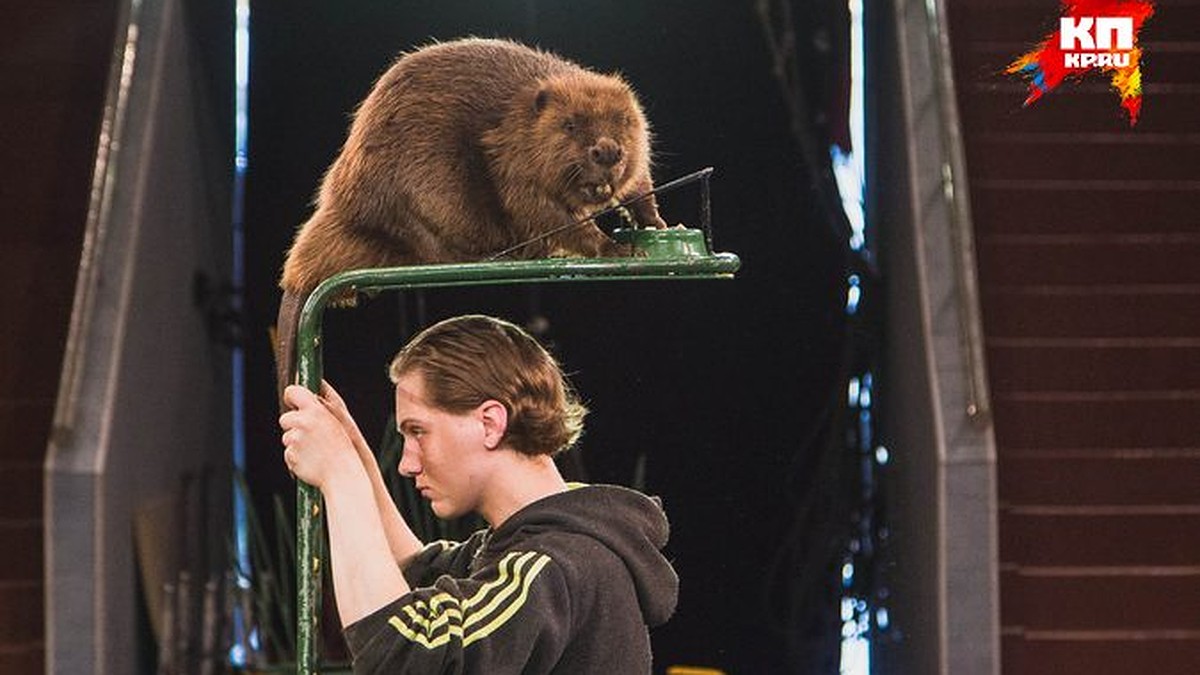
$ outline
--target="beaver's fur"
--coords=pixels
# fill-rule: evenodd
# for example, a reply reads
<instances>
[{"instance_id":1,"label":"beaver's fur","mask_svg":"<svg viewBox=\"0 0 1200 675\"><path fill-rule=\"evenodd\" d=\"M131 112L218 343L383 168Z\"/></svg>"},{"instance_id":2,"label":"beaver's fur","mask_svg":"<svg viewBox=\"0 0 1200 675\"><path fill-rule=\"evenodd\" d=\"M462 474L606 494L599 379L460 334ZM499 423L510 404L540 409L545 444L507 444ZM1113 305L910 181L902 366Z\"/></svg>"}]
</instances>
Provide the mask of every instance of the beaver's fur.
<instances>
[{"instance_id":1,"label":"beaver's fur","mask_svg":"<svg viewBox=\"0 0 1200 675\"><path fill-rule=\"evenodd\" d=\"M587 219L606 205L652 191L649 123L632 89L620 76L595 73L563 58L506 40L471 38L431 45L401 56L380 78L357 111L342 150L323 178L312 217L299 228L285 261L280 282L283 293L277 325L277 362L280 390L291 378L294 363L293 342L299 310L308 294L325 278L349 269L482 260L518 245L505 257L532 258L560 255L595 257L628 254ZM664 228L653 194L628 208L639 225ZM538 238L571 223L583 224Z\"/></svg>"},{"instance_id":2,"label":"beaver's fur","mask_svg":"<svg viewBox=\"0 0 1200 675\"><path fill-rule=\"evenodd\" d=\"M325 278L346 269L440 262L476 261L571 222L585 219L611 202L650 191L650 132L644 113L630 86L618 76L595 73L554 55L508 41L473 38L431 45L403 56L380 78L357 112L346 143L323 179L313 215L299 230L285 262L281 287L304 295ZM513 251L511 257L532 258L560 254L590 256L617 255L621 250L590 222ZM652 196L631 207L640 225L665 227Z\"/></svg>"}]
</instances>

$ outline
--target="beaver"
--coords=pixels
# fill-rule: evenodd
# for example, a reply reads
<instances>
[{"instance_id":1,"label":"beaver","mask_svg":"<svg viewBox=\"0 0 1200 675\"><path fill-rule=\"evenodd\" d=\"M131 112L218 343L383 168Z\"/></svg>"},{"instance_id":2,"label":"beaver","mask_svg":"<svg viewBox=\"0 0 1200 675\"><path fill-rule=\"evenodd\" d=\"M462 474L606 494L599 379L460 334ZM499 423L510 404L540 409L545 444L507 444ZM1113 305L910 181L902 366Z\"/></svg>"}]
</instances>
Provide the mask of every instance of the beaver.
<instances>
[{"instance_id":1,"label":"beaver","mask_svg":"<svg viewBox=\"0 0 1200 675\"><path fill-rule=\"evenodd\" d=\"M633 88L619 75L598 73L556 55L509 40L470 38L432 44L400 56L375 84L354 115L345 145L322 179L311 218L299 228L282 269L279 332L282 378L290 375L290 337L302 301L323 279L347 269L480 260L499 253L521 258L560 256L606 257L629 254L588 219L608 205L646 194L627 209L638 226L666 228L651 190L651 130Z\"/></svg>"},{"instance_id":2,"label":"beaver","mask_svg":"<svg viewBox=\"0 0 1200 675\"><path fill-rule=\"evenodd\" d=\"M305 294L330 275L352 268L475 261L530 240L553 229L582 220L616 200L650 192L650 128L632 88L620 76L596 73L558 56L507 40L471 38L433 44L401 56L380 78L357 111L342 150L323 178L312 217L300 227L286 259L280 284L283 290ZM624 252L592 223L586 222L512 251L514 257L533 258L554 255L610 256ZM634 219L642 226L665 227L652 195L630 206Z\"/></svg>"}]
</instances>

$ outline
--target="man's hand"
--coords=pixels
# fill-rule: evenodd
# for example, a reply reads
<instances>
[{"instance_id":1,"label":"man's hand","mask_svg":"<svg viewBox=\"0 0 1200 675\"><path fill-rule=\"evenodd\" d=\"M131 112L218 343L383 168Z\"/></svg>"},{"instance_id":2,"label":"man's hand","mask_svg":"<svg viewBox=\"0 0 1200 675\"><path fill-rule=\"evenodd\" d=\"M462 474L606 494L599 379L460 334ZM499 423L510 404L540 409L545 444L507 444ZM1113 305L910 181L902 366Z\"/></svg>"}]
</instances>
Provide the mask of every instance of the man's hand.
<instances>
[{"instance_id":1,"label":"man's hand","mask_svg":"<svg viewBox=\"0 0 1200 675\"><path fill-rule=\"evenodd\" d=\"M366 473L393 556L397 562L403 564L419 551L423 545L410 528L398 509L384 482L378 461L349 412L345 402L329 382L322 380L321 399L328 411L338 420L357 453L360 462Z\"/></svg>"},{"instance_id":2,"label":"man's hand","mask_svg":"<svg viewBox=\"0 0 1200 675\"><path fill-rule=\"evenodd\" d=\"M354 442L347 430L347 424L362 439L342 400L334 393L337 403L329 404L302 386L290 385L284 390L284 402L293 409L280 416L285 464L296 477L323 491L331 479L362 468ZM339 418L338 409L344 414Z\"/></svg>"},{"instance_id":3,"label":"man's hand","mask_svg":"<svg viewBox=\"0 0 1200 675\"><path fill-rule=\"evenodd\" d=\"M355 421L351 415L344 401L340 395L329 382L323 379L321 385L321 400L332 415L338 420L357 452L361 461L374 465L375 461L373 452Z\"/></svg>"}]
</instances>

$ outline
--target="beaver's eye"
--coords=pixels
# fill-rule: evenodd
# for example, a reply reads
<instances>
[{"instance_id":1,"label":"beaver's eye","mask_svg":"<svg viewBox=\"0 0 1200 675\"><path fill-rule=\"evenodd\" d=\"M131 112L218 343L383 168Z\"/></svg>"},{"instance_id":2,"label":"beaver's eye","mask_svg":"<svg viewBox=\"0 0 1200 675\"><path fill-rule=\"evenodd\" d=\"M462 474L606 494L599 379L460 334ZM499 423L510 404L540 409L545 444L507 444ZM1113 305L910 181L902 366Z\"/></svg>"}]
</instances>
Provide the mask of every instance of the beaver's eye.
<instances>
[{"instance_id":1,"label":"beaver's eye","mask_svg":"<svg viewBox=\"0 0 1200 675\"><path fill-rule=\"evenodd\" d=\"M575 120L573 118L569 118L563 121L563 128L565 132L571 133L575 131L577 127Z\"/></svg>"}]
</instances>

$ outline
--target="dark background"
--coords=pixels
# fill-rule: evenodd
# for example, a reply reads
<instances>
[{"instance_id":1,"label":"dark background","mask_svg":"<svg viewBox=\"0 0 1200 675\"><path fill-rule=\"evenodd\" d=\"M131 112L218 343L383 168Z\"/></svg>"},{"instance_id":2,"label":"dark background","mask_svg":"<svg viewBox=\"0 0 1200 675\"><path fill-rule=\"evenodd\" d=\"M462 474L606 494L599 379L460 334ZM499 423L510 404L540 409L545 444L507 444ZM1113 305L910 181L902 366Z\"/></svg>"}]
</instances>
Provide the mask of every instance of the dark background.
<instances>
[{"instance_id":1,"label":"dark background","mask_svg":"<svg viewBox=\"0 0 1200 675\"><path fill-rule=\"evenodd\" d=\"M493 313L523 324L537 314L549 320L548 340L592 409L581 453L589 481L631 484L638 455L645 454L645 489L663 497L674 529L668 551L682 579L677 617L653 633L657 669L682 662L746 673L789 672L806 634L824 631L796 620L798 598L778 582L785 553L797 554L793 516L806 488L797 475L827 437L830 407L840 391L844 323L844 244L800 155L752 2L667 1L598 3L480 2L254 2L252 22L249 168L246 197L249 472L253 484L289 492L280 459L268 333L278 305L275 280L295 228L308 217L318 180L341 146L353 109L398 53L429 42L470 35L508 37L535 44L601 71L620 70L637 90L656 133L656 179L659 183L706 166L716 167L712 192L716 250L737 252L744 265L734 281L599 283L434 291L377 297L352 310L326 314L325 374L343 393L370 439L381 437L392 402L385 365L410 332L443 317L465 312ZM662 201L665 220L694 225L698 190L685 188ZM804 67L815 120L831 100L821 67ZM802 52L828 38L819 15L797 16ZM821 149L829 146L818 123L810 130ZM820 66L829 53L812 52L808 64Z\"/></svg>"}]
</instances>

